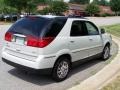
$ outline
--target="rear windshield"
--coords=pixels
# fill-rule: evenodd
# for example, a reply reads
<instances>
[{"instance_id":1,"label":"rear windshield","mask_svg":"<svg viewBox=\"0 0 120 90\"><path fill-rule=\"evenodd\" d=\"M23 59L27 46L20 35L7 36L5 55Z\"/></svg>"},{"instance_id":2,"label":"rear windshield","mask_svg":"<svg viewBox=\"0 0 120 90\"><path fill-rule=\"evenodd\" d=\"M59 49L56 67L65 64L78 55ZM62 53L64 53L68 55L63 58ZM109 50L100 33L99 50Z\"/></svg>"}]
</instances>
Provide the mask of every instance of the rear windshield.
<instances>
[{"instance_id":1,"label":"rear windshield","mask_svg":"<svg viewBox=\"0 0 120 90\"><path fill-rule=\"evenodd\" d=\"M26 17L24 18L23 18L17 21L8 31L13 33L26 35L30 35L34 36L39 37L41 33L44 29L52 20L52 19L45 18L39 17Z\"/></svg>"},{"instance_id":2,"label":"rear windshield","mask_svg":"<svg viewBox=\"0 0 120 90\"><path fill-rule=\"evenodd\" d=\"M43 37L56 37L62 29L64 26L67 20L66 18L56 18L56 19L52 21L52 22L47 28L43 35L45 36Z\"/></svg>"}]
</instances>

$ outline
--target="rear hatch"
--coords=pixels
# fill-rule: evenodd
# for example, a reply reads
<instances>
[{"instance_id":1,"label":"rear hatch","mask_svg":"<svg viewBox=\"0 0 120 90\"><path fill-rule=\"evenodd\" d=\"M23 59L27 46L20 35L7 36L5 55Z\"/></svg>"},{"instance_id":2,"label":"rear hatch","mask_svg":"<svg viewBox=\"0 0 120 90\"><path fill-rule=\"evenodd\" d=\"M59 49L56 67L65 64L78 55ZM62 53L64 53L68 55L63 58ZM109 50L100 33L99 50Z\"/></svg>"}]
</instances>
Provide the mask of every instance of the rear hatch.
<instances>
[{"instance_id":1,"label":"rear hatch","mask_svg":"<svg viewBox=\"0 0 120 90\"><path fill-rule=\"evenodd\" d=\"M41 38L44 32L42 32L46 30L45 29L51 21L51 19L40 17L34 17L30 16L32 17L26 17L19 20L7 31L5 35L6 45L5 51L9 54L18 57L29 60L35 60L38 56L40 53L42 53L42 45L43 44L45 44L47 43L42 41L44 41L43 39L41 40ZM50 41L49 42L53 39L52 38L48 40ZM45 38L45 40L48 39L49 38ZM40 46L41 48L41 52L40 51ZM41 45L41 41L42 42L42 44Z\"/></svg>"}]
</instances>

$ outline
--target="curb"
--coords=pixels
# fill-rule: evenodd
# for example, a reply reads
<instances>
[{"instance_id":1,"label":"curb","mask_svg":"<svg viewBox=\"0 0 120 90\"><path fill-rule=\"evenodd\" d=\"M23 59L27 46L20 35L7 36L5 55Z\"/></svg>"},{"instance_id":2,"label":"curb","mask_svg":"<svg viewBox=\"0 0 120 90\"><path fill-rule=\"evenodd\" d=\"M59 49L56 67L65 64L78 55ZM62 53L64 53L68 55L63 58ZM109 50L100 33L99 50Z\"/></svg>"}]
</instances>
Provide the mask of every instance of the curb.
<instances>
[{"instance_id":1,"label":"curb","mask_svg":"<svg viewBox=\"0 0 120 90\"><path fill-rule=\"evenodd\" d=\"M112 62L106 66L100 71L94 75L80 83L80 84L69 89L67 90L100 90L100 89L104 84L105 86L106 81L107 82L118 73L119 70L120 72L120 38L119 38L115 36L111 36L113 37L113 41L114 41L118 44L119 48L118 54L117 55L114 59L113 61L112 59Z\"/></svg>"}]
</instances>

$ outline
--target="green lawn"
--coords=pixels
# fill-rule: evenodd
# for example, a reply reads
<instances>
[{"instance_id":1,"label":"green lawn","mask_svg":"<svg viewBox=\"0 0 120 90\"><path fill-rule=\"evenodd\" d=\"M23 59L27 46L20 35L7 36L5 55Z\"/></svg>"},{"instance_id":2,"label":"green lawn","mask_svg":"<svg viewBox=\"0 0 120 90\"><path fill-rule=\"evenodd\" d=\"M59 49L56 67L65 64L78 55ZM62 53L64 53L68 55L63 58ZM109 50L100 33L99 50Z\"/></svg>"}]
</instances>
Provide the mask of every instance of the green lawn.
<instances>
[{"instance_id":1,"label":"green lawn","mask_svg":"<svg viewBox=\"0 0 120 90\"><path fill-rule=\"evenodd\" d=\"M120 90L120 76L117 77L117 78L110 83L104 87L102 87L104 88L100 90ZM105 26L103 26L107 31L108 32L116 36L120 37L120 24L116 24L118 25Z\"/></svg>"},{"instance_id":2,"label":"green lawn","mask_svg":"<svg viewBox=\"0 0 120 90\"><path fill-rule=\"evenodd\" d=\"M120 76L118 76L115 80L108 84L107 86L103 87L104 88L100 90L120 90Z\"/></svg>"},{"instance_id":3,"label":"green lawn","mask_svg":"<svg viewBox=\"0 0 120 90\"><path fill-rule=\"evenodd\" d=\"M106 29L106 31L116 36L120 37L120 24L115 24L117 25L104 26L102 27Z\"/></svg>"}]
</instances>

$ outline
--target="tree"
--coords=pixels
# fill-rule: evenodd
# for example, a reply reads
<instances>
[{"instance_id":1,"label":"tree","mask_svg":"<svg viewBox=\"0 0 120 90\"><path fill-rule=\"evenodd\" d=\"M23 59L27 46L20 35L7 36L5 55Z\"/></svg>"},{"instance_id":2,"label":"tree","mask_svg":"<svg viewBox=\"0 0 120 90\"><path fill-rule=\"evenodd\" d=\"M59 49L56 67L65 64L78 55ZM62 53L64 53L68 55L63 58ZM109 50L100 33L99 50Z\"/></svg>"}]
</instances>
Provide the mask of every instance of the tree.
<instances>
[{"instance_id":1,"label":"tree","mask_svg":"<svg viewBox=\"0 0 120 90\"><path fill-rule=\"evenodd\" d=\"M41 12L40 10L40 13L45 14L51 13L57 15L62 15L62 13L68 10L68 4L62 1L51 1L50 3L49 1L48 7L44 8Z\"/></svg>"},{"instance_id":2,"label":"tree","mask_svg":"<svg viewBox=\"0 0 120 90\"><path fill-rule=\"evenodd\" d=\"M62 1L63 2L65 0L35 0L34 2L38 3L47 4L48 4L54 1Z\"/></svg>"},{"instance_id":3,"label":"tree","mask_svg":"<svg viewBox=\"0 0 120 90\"><path fill-rule=\"evenodd\" d=\"M37 3L35 2L33 1L35 0L30 0L26 2L25 12L29 15L32 13L30 12L34 13L35 12L37 8L35 7L37 7Z\"/></svg>"},{"instance_id":4,"label":"tree","mask_svg":"<svg viewBox=\"0 0 120 90\"><path fill-rule=\"evenodd\" d=\"M92 4L93 3L99 5L99 2L101 1L97 0L93 0Z\"/></svg>"},{"instance_id":5,"label":"tree","mask_svg":"<svg viewBox=\"0 0 120 90\"><path fill-rule=\"evenodd\" d=\"M21 14L21 11L25 8L26 4L26 0L5 0L6 5L10 6L11 7L16 8L18 13Z\"/></svg>"},{"instance_id":6,"label":"tree","mask_svg":"<svg viewBox=\"0 0 120 90\"><path fill-rule=\"evenodd\" d=\"M37 3L42 1L40 0L4 0L6 4L7 5L13 8L16 8L17 9L17 13L20 14L21 14L22 11L24 11L28 13L29 14L35 10L36 9L36 5L39 4Z\"/></svg>"},{"instance_id":7,"label":"tree","mask_svg":"<svg viewBox=\"0 0 120 90\"><path fill-rule=\"evenodd\" d=\"M51 1L49 0L34 0L34 3L39 4L39 3L43 4L47 4L47 2Z\"/></svg>"},{"instance_id":8,"label":"tree","mask_svg":"<svg viewBox=\"0 0 120 90\"><path fill-rule=\"evenodd\" d=\"M106 0L93 0L92 4L93 3L98 5L109 6L109 2Z\"/></svg>"},{"instance_id":9,"label":"tree","mask_svg":"<svg viewBox=\"0 0 120 90\"><path fill-rule=\"evenodd\" d=\"M110 3L111 8L116 14L117 16L120 12L120 0L111 0Z\"/></svg>"},{"instance_id":10,"label":"tree","mask_svg":"<svg viewBox=\"0 0 120 90\"><path fill-rule=\"evenodd\" d=\"M0 0L0 14L3 13L4 7L4 1L2 0Z\"/></svg>"},{"instance_id":11,"label":"tree","mask_svg":"<svg viewBox=\"0 0 120 90\"><path fill-rule=\"evenodd\" d=\"M90 4L86 7L86 11L90 16L94 16L96 14L100 12L99 6L95 4L92 3Z\"/></svg>"},{"instance_id":12,"label":"tree","mask_svg":"<svg viewBox=\"0 0 120 90\"><path fill-rule=\"evenodd\" d=\"M49 13L52 12L50 8L48 7L44 8L42 11L38 11L39 13L44 15Z\"/></svg>"},{"instance_id":13,"label":"tree","mask_svg":"<svg viewBox=\"0 0 120 90\"><path fill-rule=\"evenodd\" d=\"M101 5L105 6L109 6L109 2L106 0L100 0L99 3Z\"/></svg>"},{"instance_id":14,"label":"tree","mask_svg":"<svg viewBox=\"0 0 120 90\"><path fill-rule=\"evenodd\" d=\"M52 12L53 13L57 15L59 15L66 11L67 9L68 11L68 5L65 3L61 1L53 1L50 5L50 9Z\"/></svg>"},{"instance_id":15,"label":"tree","mask_svg":"<svg viewBox=\"0 0 120 90\"><path fill-rule=\"evenodd\" d=\"M70 0L70 3L74 3L83 4L89 4L90 0Z\"/></svg>"},{"instance_id":16,"label":"tree","mask_svg":"<svg viewBox=\"0 0 120 90\"><path fill-rule=\"evenodd\" d=\"M0 0L0 14L6 14L11 13L9 14L14 13L16 13L17 10L16 9L6 5L4 1L5 0Z\"/></svg>"}]
</instances>

